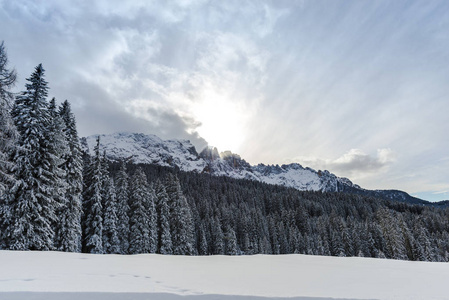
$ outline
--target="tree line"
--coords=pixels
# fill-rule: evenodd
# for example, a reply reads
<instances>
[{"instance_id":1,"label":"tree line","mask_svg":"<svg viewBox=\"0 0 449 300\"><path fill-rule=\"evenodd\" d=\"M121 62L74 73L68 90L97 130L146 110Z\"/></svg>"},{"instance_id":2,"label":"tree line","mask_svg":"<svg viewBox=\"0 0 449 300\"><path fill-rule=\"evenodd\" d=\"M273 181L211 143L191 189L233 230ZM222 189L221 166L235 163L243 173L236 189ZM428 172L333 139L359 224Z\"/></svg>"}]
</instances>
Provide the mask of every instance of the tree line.
<instances>
[{"instance_id":1,"label":"tree line","mask_svg":"<svg viewBox=\"0 0 449 300\"><path fill-rule=\"evenodd\" d=\"M307 192L251 181L184 172L174 169L157 166L108 161L106 153L100 151L100 138L96 143L92 157L82 151L70 103L66 100L58 106L55 99L48 100L48 84L43 66L39 64L27 80L24 91L15 96L11 91L17 77L15 70L9 69L5 48L2 42L0 48L0 249L25 250L54 250L72 252L129 254L150 253L185 255L234 255L302 253L316 255L357 256L428 261L449 261L449 208L438 208L401 203L358 195L338 193Z\"/></svg>"},{"instance_id":2,"label":"tree line","mask_svg":"<svg viewBox=\"0 0 449 300\"><path fill-rule=\"evenodd\" d=\"M175 172L189 205L194 225L194 254L204 255L290 254L294 253L331 256L352 256L409 260L449 262L449 209L422 205L414 205L355 194L340 193L308 192L254 181L185 172L155 165L139 165L127 164L130 174L136 169L143 169L150 182ZM116 174L120 168L120 163L111 163L110 168L111 174Z\"/></svg>"}]
</instances>

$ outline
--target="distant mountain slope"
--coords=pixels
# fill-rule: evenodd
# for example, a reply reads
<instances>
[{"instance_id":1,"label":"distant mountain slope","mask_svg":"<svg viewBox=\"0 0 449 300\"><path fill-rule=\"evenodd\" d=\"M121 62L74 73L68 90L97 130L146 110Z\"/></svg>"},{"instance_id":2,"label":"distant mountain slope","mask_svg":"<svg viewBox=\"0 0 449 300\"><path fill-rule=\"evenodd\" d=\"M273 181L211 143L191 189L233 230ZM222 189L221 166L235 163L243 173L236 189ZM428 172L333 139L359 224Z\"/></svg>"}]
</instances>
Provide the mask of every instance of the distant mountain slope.
<instances>
[{"instance_id":1,"label":"distant mountain slope","mask_svg":"<svg viewBox=\"0 0 449 300\"><path fill-rule=\"evenodd\" d=\"M253 167L238 155L228 151L219 153L217 148L207 147L199 154L189 140L163 140L156 136L134 133L116 133L107 135L100 135L101 144L100 149L106 152L107 157L114 161L123 159L135 163L153 164L170 167L174 167L187 172L208 173L218 176L226 176L238 179L249 179L271 184L280 185L306 191L341 192L361 194L387 199L416 204L433 204L411 196L405 192L392 190L366 190L357 185L352 183L349 179L338 177L328 171L317 171L310 168L305 168L296 163L285 165L269 165L259 164ZM81 139L85 151L92 155L97 135Z\"/></svg>"},{"instance_id":2,"label":"distant mountain slope","mask_svg":"<svg viewBox=\"0 0 449 300\"><path fill-rule=\"evenodd\" d=\"M252 166L239 156L228 151L219 153L217 149L208 147L198 154L193 145L187 140L163 140L156 136L132 133L118 133L107 135L100 135L100 151L105 151L108 158L114 161L125 159L134 163L153 164L170 167L176 167L183 171L202 173L208 173L218 176L226 176L238 179L248 179L295 188L299 190L316 191L341 191L343 187L360 189L360 187L353 184L348 178L340 178L327 171L316 171L310 168L303 168L300 164L278 165L268 165L260 164L256 166ZM92 155L97 135L81 139L85 151Z\"/></svg>"}]
</instances>

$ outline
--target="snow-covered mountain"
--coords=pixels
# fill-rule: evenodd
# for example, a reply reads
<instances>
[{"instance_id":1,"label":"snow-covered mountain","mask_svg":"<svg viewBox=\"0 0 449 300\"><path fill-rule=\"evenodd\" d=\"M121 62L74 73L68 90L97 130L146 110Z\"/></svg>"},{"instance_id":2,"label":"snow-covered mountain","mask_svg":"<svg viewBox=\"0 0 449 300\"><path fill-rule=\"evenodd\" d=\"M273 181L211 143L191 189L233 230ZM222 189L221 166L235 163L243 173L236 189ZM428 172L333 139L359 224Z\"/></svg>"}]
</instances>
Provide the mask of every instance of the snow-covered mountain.
<instances>
[{"instance_id":1,"label":"snow-covered mountain","mask_svg":"<svg viewBox=\"0 0 449 300\"><path fill-rule=\"evenodd\" d=\"M105 151L108 158L115 161L123 159L136 163L155 164L170 167L177 167L183 171L202 173L208 173L218 176L226 176L238 179L248 179L295 188L299 190L316 191L340 191L345 188L351 188L360 189L360 187L354 184L348 178L340 178L327 171L317 171L310 168L305 168L296 163L285 165L268 165L260 164L252 166L238 155L227 151L219 153L217 148L207 147L199 154L189 140L163 140L156 136L133 133L116 133L107 135L100 135L100 151ZM97 135L81 139L85 151L92 155L96 143Z\"/></svg>"},{"instance_id":2,"label":"snow-covered mountain","mask_svg":"<svg viewBox=\"0 0 449 300\"><path fill-rule=\"evenodd\" d=\"M192 144L187 140L163 140L154 135L148 135L133 133L117 133L106 135L100 135L100 152L106 151L107 157L111 160L116 161L124 159L131 162L136 163L155 164L170 167L177 167L184 171L193 171L197 172L203 170L207 164L205 160L200 157ZM98 135L81 138L82 149L92 155L95 146Z\"/></svg>"},{"instance_id":3,"label":"snow-covered mountain","mask_svg":"<svg viewBox=\"0 0 449 300\"><path fill-rule=\"evenodd\" d=\"M352 193L416 204L439 205L434 203L413 197L403 191L389 190L366 190L346 178L338 177L326 170L315 170L296 163L285 165L268 165L260 164L252 166L238 155L227 151L219 153L216 147L207 147L199 154L189 140L163 140L156 136L134 133L114 133L116 134L100 135L100 151L105 151L108 158L114 162L123 159L135 163L154 164L162 166L178 168L185 172L207 173L217 176L226 176L238 179L249 179L271 184L280 185L306 191L341 192ZM84 150L92 156L98 134L81 139ZM449 203L439 203L443 206L448 206Z\"/></svg>"}]
</instances>

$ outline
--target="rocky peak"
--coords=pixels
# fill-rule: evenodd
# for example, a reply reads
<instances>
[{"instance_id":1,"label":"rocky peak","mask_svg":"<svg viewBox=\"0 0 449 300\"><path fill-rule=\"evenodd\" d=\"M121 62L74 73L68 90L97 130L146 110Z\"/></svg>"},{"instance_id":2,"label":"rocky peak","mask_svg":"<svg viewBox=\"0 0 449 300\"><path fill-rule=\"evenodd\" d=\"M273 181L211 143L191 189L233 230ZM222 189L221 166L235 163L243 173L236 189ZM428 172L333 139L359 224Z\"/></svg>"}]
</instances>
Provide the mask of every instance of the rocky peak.
<instances>
[{"instance_id":1,"label":"rocky peak","mask_svg":"<svg viewBox=\"0 0 449 300\"><path fill-rule=\"evenodd\" d=\"M204 148L198 156L208 161L214 161L220 158L220 156L217 148L216 147L212 147L208 146Z\"/></svg>"},{"instance_id":2,"label":"rocky peak","mask_svg":"<svg viewBox=\"0 0 449 300\"><path fill-rule=\"evenodd\" d=\"M236 169L243 169L241 168L248 169L252 166L248 163L237 154L235 154L230 151L225 151L220 153L220 157L226 162L233 168Z\"/></svg>"}]
</instances>

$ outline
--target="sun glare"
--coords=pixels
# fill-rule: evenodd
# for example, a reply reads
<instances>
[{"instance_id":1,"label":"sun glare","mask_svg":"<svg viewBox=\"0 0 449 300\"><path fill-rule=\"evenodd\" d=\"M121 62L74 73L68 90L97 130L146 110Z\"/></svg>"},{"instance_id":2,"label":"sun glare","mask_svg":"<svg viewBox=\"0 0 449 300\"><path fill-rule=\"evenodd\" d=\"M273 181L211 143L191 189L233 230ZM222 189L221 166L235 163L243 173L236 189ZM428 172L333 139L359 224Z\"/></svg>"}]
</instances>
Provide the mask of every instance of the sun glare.
<instances>
[{"instance_id":1,"label":"sun glare","mask_svg":"<svg viewBox=\"0 0 449 300\"><path fill-rule=\"evenodd\" d=\"M237 153L245 138L245 128L247 116L244 112L242 106L228 99L225 95L220 95L213 90L210 89L203 92L203 100L197 103L194 107L194 114L196 119L202 123L197 129L198 133L208 142L209 146L217 147L220 152L228 150Z\"/></svg>"}]
</instances>

